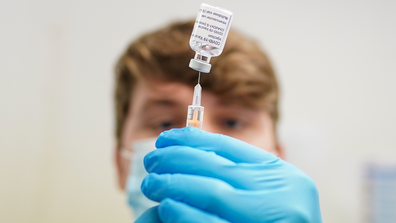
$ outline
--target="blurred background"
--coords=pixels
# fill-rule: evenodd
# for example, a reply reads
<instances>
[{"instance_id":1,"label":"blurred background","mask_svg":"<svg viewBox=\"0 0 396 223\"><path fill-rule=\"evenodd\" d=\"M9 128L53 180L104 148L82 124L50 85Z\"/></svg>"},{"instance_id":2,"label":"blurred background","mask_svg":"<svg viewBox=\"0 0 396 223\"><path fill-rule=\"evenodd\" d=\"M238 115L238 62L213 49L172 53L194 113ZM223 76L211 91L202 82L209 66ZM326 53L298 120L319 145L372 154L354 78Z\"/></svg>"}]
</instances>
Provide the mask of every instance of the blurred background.
<instances>
[{"instance_id":1,"label":"blurred background","mask_svg":"<svg viewBox=\"0 0 396 223\"><path fill-rule=\"evenodd\" d=\"M179 19L194 19L202 1L165 0L161 1L75 0L64 1L34 0L0 1L0 222L31 222L35 223L66 222L133 222L123 193L117 189L113 157L114 146L113 69L116 60L130 41L142 34ZM212 0L204 2L234 11L233 28L257 40L273 61L281 83L281 120L279 130L280 139L286 147L287 160L301 168L313 178L319 189L324 222L396 222L396 145L396 1L374 0L295 1L291 0L271 1L240 1Z\"/></svg>"}]
</instances>

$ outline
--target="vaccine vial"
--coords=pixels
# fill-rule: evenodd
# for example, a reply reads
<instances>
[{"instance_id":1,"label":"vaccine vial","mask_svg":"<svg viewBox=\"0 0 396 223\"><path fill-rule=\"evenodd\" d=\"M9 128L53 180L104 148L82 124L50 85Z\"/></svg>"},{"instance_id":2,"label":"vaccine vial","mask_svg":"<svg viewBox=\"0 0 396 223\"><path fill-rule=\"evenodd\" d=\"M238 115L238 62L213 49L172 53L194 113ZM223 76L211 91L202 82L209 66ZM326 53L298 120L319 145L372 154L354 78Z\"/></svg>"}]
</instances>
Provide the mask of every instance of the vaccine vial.
<instances>
[{"instance_id":1,"label":"vaccine vial","mask_svg":"<svg viewBox=\"0 0 396 223\"><path fill-rule=\"evenodd\" d=\"M213 6L203 3L200 7L190 39L189 45L196 53L194 58L190 60L189 67L200 72L209 73L211 68L210 60L212 56L213 57L219 56L222 52L227 38L233 15L231 11L218 7Z\"/></svg>"}]
</instances>

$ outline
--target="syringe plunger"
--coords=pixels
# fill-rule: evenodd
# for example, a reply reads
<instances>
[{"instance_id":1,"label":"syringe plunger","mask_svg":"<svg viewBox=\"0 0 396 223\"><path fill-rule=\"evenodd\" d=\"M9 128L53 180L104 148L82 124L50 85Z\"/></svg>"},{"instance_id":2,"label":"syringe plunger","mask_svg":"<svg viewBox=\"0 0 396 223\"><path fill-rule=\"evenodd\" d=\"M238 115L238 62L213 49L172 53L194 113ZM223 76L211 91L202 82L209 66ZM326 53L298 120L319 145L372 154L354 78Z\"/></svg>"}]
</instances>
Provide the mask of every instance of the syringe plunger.
<instances>
[{"instance_id":1,"label":"syringe plunger","mask_svg":"<svg viewBox=\"0 0 396 223\"><path fill-rule=\"evenodd\" d=\"M205 107L201 106L201 95L202 89L200 85L201 84L197 84L194 89L193 103L189 106L188 107L187 121L186 126L192 126L202 129L203 117L204 112L204 108Z\"/></svg>"},{"instance_id":2,"label":"syringe plunger","mask_svg":"<svg viewBox=\"0 0 396 223\"><path fill-rule=\"evenodd\" d=\"M188 107L187 121L186 126L192 126L202 129L203 120L204 112L204 107L200 106L190 105Z\"/></svg>"}]
</instances>

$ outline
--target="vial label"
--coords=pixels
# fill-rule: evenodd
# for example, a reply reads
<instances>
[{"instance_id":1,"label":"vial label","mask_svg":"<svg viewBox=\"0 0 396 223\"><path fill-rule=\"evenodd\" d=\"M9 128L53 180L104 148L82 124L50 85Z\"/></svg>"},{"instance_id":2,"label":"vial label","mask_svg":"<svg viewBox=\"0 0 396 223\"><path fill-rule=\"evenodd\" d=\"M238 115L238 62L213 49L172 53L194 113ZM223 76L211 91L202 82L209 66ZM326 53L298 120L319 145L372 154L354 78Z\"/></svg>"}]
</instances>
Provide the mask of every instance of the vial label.
<instances>
[{"instance_id":1,"label":"vial label","mask_svg":"<svg viewBox=\"0 0 396 223\"><path fill-rule=\"evenodd\" d=\"M223 49L228 33L232 19L232 12L218 7L211 6L206 4L202 4L200 8L197 16L192 34L190 40L190 45L193 50L203 55L211 57L220 55Z\"/></svg>"}]
</instances>

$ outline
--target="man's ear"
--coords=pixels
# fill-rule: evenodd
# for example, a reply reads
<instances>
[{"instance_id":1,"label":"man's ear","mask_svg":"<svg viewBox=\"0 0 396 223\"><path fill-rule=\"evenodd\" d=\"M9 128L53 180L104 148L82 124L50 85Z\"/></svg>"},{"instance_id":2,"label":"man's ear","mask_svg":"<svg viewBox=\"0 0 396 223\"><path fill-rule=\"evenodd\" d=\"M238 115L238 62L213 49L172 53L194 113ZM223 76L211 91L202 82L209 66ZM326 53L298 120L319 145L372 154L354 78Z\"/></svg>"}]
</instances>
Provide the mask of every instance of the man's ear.
<instances>
[{"instance_id":1,"label":"man's ear","mask_svg":"<svg viewBox=\"0 0 396 223\"><path fill-rule=\"evenodd\" d=\"M114 160L116 168L117 174L117 180L118 186L121 190L125 190L126 180L128 173L126 165L127 164L125 159L121 156L120 149L119 147L115 147L114 152Z\"/></svg>"},{"instance_id":2,"label":"man's ear","mask_svg":"<svg viewBox=\"0 0 396 223\"><path fill-rule=\"evenodd\" d=\"M275 149L277 153L277 156L283 160L285 160L285 157L284 148L283 144L282 144L278 142L277 142L275 146Z\"/></svg>"}]
</instances>

